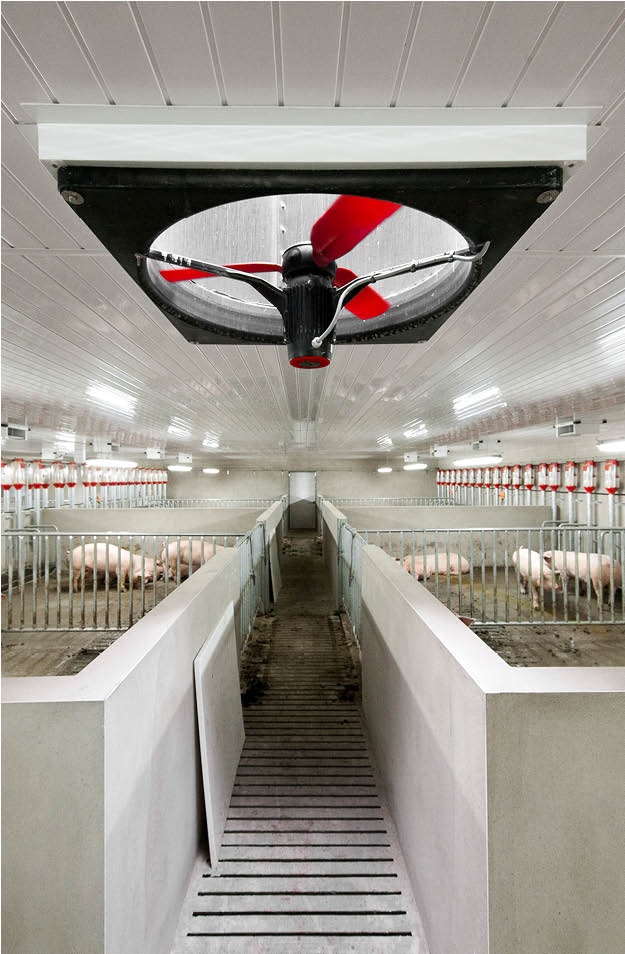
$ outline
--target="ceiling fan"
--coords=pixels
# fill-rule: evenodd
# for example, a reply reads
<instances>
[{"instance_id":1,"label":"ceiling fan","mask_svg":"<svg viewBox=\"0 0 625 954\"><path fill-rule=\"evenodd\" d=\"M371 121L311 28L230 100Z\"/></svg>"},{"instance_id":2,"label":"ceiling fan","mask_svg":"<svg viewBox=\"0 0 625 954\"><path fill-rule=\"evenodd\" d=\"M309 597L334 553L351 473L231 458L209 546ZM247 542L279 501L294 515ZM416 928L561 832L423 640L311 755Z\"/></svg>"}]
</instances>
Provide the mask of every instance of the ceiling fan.
<instances>
[{"instance_id":1,"label":"ceiling fan","mask_svg":"<svg viewBox=\"0 0 625 954\"><path fill-rule=\"evenodd\" d=\"M137 263L150 259L177 266L159 273L170 284L220 276L244 282L253 287L281 313L290 364L300 369L317 369L330 364L340 314L343 307L364 321L383 314L391 307L389 302L369 286L382 280L456 261L480 262L489 248L489 241L358 276L349 269L337 266L336 260L347 254L381 224L402 206L398 203L354 195L340 195L312 226L309 242L292 245L284 251L281 264L256 262L222 266L155 250L136 254ZM278 288L257 275L270 272L282 273L283 287Z\"/></svg>"},{"instance_id":2,"label":"ceiling fan","mask_svg":"<svg viewBox=\"0 0 625 954\"><path fill-rule=\"evenodd\" d=\"M134 167L61 165L57 172L59 193L111 253L132 280L186 340L199 346L288 343L290 359L309 359L304 366L323 367L330 359L333 343L370 346L427 341L469 297L562 191L563 171L557 164L526 166L331 169ZM256 256L247 250L238 268L186 259L213 234L215 251L206 255L220 262L241 261L230 249L245 223L253 224L248 236L266 263L252 264ZM388 269L378 265L382 253L395 263L403 260L402 248L410 248L422 260ZM374 284L390 277L394 291L386 300L374 292ZM361 277L342 267L341 257L350 247L362 264L349 263ZM274 253L276 235L289 233L282 261ZM325 207L306 244L292 244L307 237L307 223ZM391 277L422 268L419 282ZM267 296L258 301L247 293L252 283ZM220 277L197 281L192 271ZM370 242L361 241L379 225L380 229ZM277 272L264 282L261 268ZM160 270L175 272L175 282ZM442 248L459 250L438 256ZM255 204L251 220L247 201Z\"/></svg>"}]
</instances>

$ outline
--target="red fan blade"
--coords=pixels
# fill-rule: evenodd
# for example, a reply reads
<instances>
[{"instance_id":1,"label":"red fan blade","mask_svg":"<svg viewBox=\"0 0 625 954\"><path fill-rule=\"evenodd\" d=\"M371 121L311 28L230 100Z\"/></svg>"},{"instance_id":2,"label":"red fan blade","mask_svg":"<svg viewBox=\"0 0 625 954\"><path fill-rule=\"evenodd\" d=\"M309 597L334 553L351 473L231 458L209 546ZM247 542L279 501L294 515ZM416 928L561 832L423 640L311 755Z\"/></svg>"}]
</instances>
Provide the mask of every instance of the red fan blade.
<instances>
[{"instance_id":1,"label":"red fan blade","mask_svg":"<svg viewBox=\"0 0 625 954\"><path fill-rule=\"evenodd\" d=\"M402 207L397 203L358 196L343 195L339 197L313 225L310 238L313 249L313 257L318 266L324 267L330 262L346 254L388 217Z\"/></svg>"},{"instance_id":2,"label":"red fan blade","mask_svg":"<svg viewBox=\"0 0 625 954\"><path fill-rule=\"evenodd\" d=\"M391 307L389 302L379 295L371 286L367 286L344 307L363 320L367 320L384 313ZM339 288L358 276L350 269L338 267L333 285Z\"/></svg>"},{"instance_id":3,"label":"red fan blade","mask_svg":"<svg viewBox=\"0 0 625 954\"><path fill-rule=\"evenodd\" d=\"M178 268L180 269L167 269L160 272L161 276L170 282L177 282L200 278L215 277L212 273L201 271L194 269ZM281 266L271 263L243 263L225 266L237 270L249 273L276 272L281 272Z\"/></svg>"}]
</instances>

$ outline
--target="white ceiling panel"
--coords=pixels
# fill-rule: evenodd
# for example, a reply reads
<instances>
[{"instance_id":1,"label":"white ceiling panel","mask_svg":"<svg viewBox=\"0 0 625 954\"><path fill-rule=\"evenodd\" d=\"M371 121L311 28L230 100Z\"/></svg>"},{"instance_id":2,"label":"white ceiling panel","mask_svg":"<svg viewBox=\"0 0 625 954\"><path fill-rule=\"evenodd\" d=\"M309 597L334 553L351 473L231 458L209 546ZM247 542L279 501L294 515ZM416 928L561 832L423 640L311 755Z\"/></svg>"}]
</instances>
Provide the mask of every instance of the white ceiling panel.
<instances>
[{"instance_id":1,"label":"white ceiling panel","mask_svg":"<svg viewBox=\"0 0 625 954\"><path fill-rule=\"evenodd\" d=\"M505 2L491 4L485 24L465 71L457 93L452 101L455 107L486 106L500 106L508 102L510 93L541 36L546 29L557 7L556 3L540 2L528 2L523 4L523 15L519 16L518 4ZM514 35L514 45L506 42L506 38ZM478 4L460 4L462 6L475 8Z\"/></svg>"},{"instance_id":2,"label":"white ceiling panel","mask_svg":"<svg viewBox=\"0 0 625 954\"><path fill-rule=\"evenodd\" d=\"M284 105L289 106L334 106L335 99L342 17L342 4L327 2L308 2L280 3L281 48L284 82Z\"/></svg>"},{"instance_id":3,"label":"white ceiling panel","mask_svg":"<svg viewBox=\"0 0 625 954\"><path fill-rule=\"evenodd\" d=\"M541 424L545 446L556 413L595 414L596 424L609 407L617 416L625 400L625 10L621 2L507 3L255 2L8 2L3 3L3 415L51 430L63 423L87 437L103 437L137 447L152 445L193 452L197 457L256 461L261 466L319 460L382 456ZM572 168L563 193L428 343L338 346L329 369L312 373L289 367L284 349L273 346L197 346L186 342L60 198L52 175L37 159L29 104L63 104L155 106L334 106L403 106L472 107L584 105L597 108L587 164ZM460 422L453 411L453 398L491 385L500 389L502 406ZM86 392L91 384L113 388L137 399L130 415L93 403ZM428 429L424 438L405 438L404 431L418 420ZM167 433L174 420L189 428L189 439ZM534 447L538 438L527 433L513 447ZM201 447L206 434L219 441L218 450Z\"/></svg>"},{"instance_id":4,"label":"white ceiling panel","mask_svg":"<svg viewBox=\"0 0 625 954\"><path fill-rule=\"evenodd\" d=\"M225 88L226 101L228 105L278 105L276 66L274 51L274 29L272 15L272 3L263 2L225 2L209 3L210 18L217 46L221 71Z\"/></svg>"},{"instance_id":5,"label":"white ceiling panel","mask_svg":"<svg viewBox=\"0 0 625 954\"><path fill-rule=\"evenodd\" d=\"M2 30L1 53L2 103L14 119L21 122L31 122L28 113L21 107L20 103L37 102L51 103L55 100L43 83L39 81L27 64L14 41L14 37L11 30L6 28L3 17Z\"/></svg>"},{"instance_id":6,"label":"white ceiling panel","mask_svg":"<svg viewBox=\"0 0 625 954\"><path fill-rule=\"evenodd\" d=\"M135 4L116 2L94 2L88 0L66 4L78 29L90 56L96 64L114 103L121 104L163 105L166 100L155 73L153 62L149 58L144 39L139 30L133 11Z\"/></svg>"},{"instance_id":7,"label":"white ceiling panel","mask_svg":"<svg viewBox=\"0 0 625 954\"><path fill-rule=\"evenodd\" d=\"M355 2L350 4L347 40L340 88L337 92L338 103L343 106L387 106L390 102L414 4L390 0L386 3Z\"/></svg>"},{"instance_id":8,"label":"white ceiling panel","mask_svg":"<svg viewBox=\"0 0 625 954\"><path fill-rule=\"evenodd\" d=\"M625 59L625 11L622 11L605 38L605 44L587 67L580 72L573 82L564 102L565 106L595 106L598 102L609 106L622 91L622 77Z\"/></svg>"},{"instance_id":9,"label":"white ceiling panel","mask_svg":"<svg viewBox=\"0 0 625 954\"><path fill-rule=\"evenodd\" d=\"M29 2L8 4L4 11L4 16L29 58L36 66L54 95L55 100L60 102L89 103L108 102L82 52L63 12L66 4Z\"/></svg>"},{"instance_id":10,"label":"white ceiling panel","mask_svg":"<svg viewBox=\"0 0 625 954\"><path fill-rule=\"evenodd\" d=\"M468 42L473 36L481 20L486 14L486 5L478 2L466 2L448 3L435 1L420 4L420 9L416 32L409 54L399 93L397 106L431 106L442 107L447 105L468 53Z\"/></svg>"},{"instance_id":11,"label":"white ceiling panel","mask_svg":"<svg viewBox=\"0 0 625 954\"><path fill-rule=\"evenodd\" d=\"M164 0L157 2L148 1L134 4L144 26L147 37L171 104L179 106L210 106L219 105L221 100L200 3L183 0Z\"/></svg>"},{"instance_id":12,"label":"white ceiling panel","mask_svg":"<svg viewBox=\"0 0 625 954\"><path fill-rule=\"evenodd\" d=\"M563 104L572 86L581 80L600 55L623 12L622 4L615 2L593 2L583 1L560 4L557 16L523 76L510 101L510 106L547 105L553 106Z\"/></svg>"}]
</instances>

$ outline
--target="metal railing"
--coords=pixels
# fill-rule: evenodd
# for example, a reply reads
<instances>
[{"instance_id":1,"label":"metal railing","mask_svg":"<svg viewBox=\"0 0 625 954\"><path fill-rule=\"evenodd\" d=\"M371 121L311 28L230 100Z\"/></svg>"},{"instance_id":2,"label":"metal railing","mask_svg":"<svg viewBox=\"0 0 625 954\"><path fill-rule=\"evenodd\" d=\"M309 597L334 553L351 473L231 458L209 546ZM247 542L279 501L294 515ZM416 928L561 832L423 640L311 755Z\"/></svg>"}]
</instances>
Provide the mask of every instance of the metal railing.
<instances>
[{"instance_id":1,"label":"metal railing","mask_svg":"<svg viewBox=\"0 0 625 954\"><path fill-rule=\"evenodd\" d=\"M378 530L360 531L365 542L377 545L395 558L453 612L484 624L625 624L625 601L623 597L623 567L625 563L625 529L560 524L552 527L528 528L495 528Z\"/></svg>"},{"instance_id":2,"label":"metal railing","mask_svg":"<svg viewBox=\"0 0 625 954\"><path fill-rule=\"evenodd\" d=\"M276 498L247 498L243 499L227 498L167 498L162 500L147 503L149 507L177 509L175 508L191 509L195 508L202 509L216 509L253 508L263 510L269 507L274 503Z\"/></svg>"},{"instance_id":3,"label":"metal railing","mask_svg":"<svg viewBox=\"0 0 625 954\"><path fill-rule=\"evenodd\" d=\"M240 580L241 584L240 597L241 638L243 645L252 630L257 612L268 610L269 600L269 557L266 544L264 524L258 524L254 529L242 537L237 543L240 553Z\"/></svg>"},{"instance_id":4,"label":"metal railing","mask_svg":"<svg viewBox=\"0 0 625 954\"><path fill-rule=\"evenodd\" d=\"M359 641L361 607L362 579L362 549L364 542L362 536L345 522L340 522L338 529L338 569L340 601L348 615L356 642Z\"/></svg>"},{"instance_id":5,"label":"metal railing","mask_svg":"<svg viewBox=\"0 0 625 954\"><path fill-rule=\"evenodd\" d=\"M392 498L376 497L358 498L354 497L346 498L326 497L336 508L355 506L379 507L422 507L429 506L442 507L457 506L459 502L454 499L443 497L404 497Z\"/></svg>"},{"instance_id":6,"label":"metal railing","mask_svg":"<svg viewBox=\"0 0 625 954\"><path fill-rule=\"evenodd\" d=\"M2 610L4 631L11 632L72 631L116 631L128 629L222 548L235 546L245 535L241 533L201 533L193 534L108 532L104 533L54 532L33 528L27 530L7 530L3 536Z\"/></svg>"}]
</instances>

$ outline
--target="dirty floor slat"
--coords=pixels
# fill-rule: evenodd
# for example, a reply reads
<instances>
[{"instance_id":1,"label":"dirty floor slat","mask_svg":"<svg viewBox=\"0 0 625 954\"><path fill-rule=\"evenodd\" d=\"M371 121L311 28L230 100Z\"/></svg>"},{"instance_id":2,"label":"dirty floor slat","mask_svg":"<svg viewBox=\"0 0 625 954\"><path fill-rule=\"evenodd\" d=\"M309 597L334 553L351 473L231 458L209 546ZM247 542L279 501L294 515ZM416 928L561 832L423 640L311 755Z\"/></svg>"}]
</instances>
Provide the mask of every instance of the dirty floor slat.
<instances>
[{"instance_id":1,"label":"dirty floor slat","mask_svg":"<svg viewBox=\"0 0 625 954\"><path fill-rule=\"evenodd\" d=\"M283 567L283 586L273 616L258 620L241 665L246 737L235 782L218 866L211 868L205 859L196 866L183 909L172 954L367 954L426 954L427 949L394 829L374 767L358 702L358 679L339 617L333 611L323 562L315 539L291 538L286 543Z\"/></svg>"}]
</instances>

